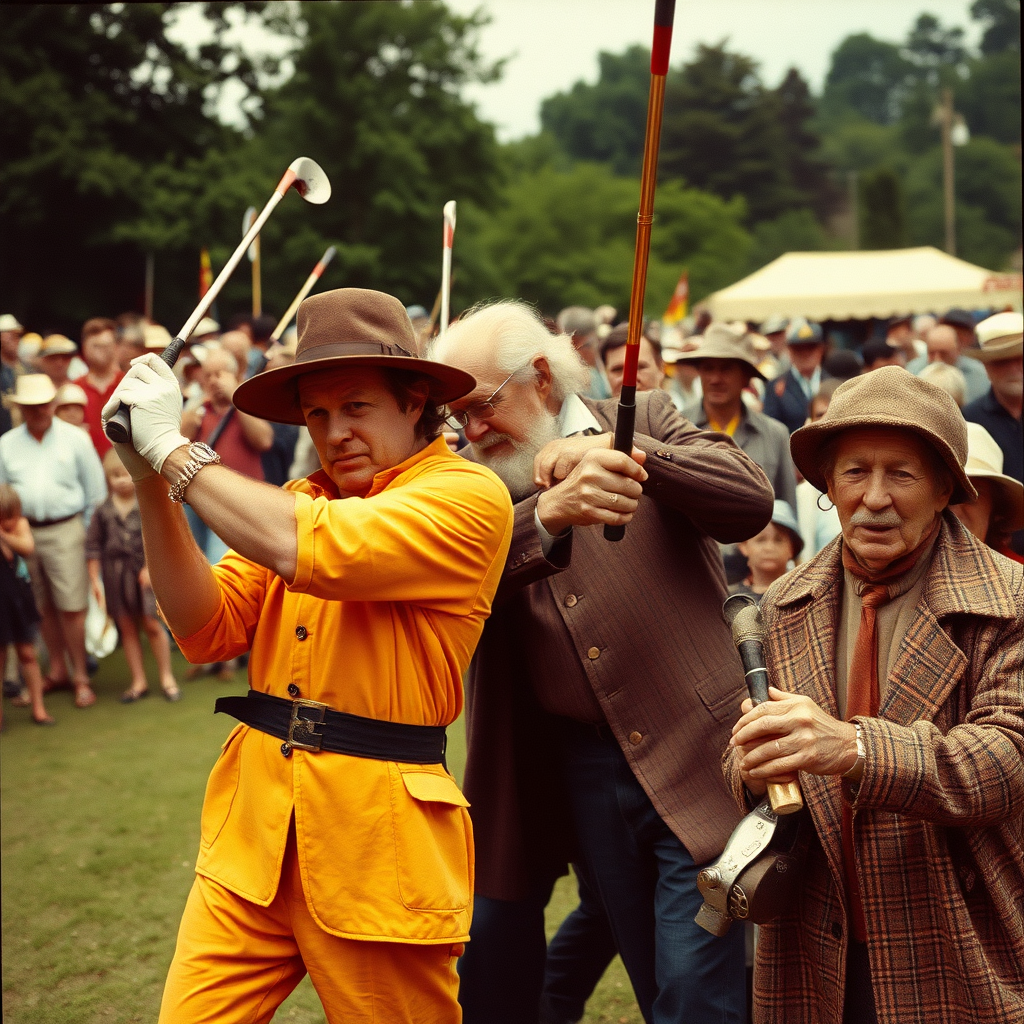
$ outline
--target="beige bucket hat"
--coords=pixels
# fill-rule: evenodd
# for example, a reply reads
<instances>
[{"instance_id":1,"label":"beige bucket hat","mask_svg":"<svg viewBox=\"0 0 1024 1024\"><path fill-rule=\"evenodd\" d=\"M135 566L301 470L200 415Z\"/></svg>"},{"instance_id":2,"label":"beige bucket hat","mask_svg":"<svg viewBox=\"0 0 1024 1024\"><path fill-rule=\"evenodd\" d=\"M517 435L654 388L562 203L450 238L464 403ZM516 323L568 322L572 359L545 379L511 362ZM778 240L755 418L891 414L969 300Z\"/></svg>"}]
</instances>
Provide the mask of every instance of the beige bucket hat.
<instances>
[{"instance_id":1,"label":"beige bucket hat","mask_svg":"<svg viewBox=\"0 0 1024 1024\"><path fill-rule=\"evenodd\" d=\"M976 332L980 348L965 349L963 354L983 362L988 362L1019 356L1024 352L1024 315L1017 312L1003 312L991 316L977 325Z\"/></svg>"},{"instance_id":2,"label":"beige bucket hat","mask_svg":"<svg viewBox=\"0 0 1024 1024\"><path fill-rule=\"evenodd\" d=\"M999 512L1007 518L1007 528L1013 532L1024 528L1024 484L1002 473L1004 458L1002 450L988 431L980 424L967 422L968 452L966 472L970 480L987 479L991 481L994 491L994 504Z\"/></svg>"},{"instance_id":3,"label":"beige bucket hat","mask_svg":"<svg viewBox=\"0 0 1024 1024\"><path fill-rule=\"evenodd\" d=\"M884 366L846 381L836 389L824 418L796 430L790 438L791 452L795 463L805 478L820 491L827 491L827 484L822 469L822 455L829 442L846 430L869 427L908 430L931 446L951 472L956 482L949 504L972 502L978 496L964 469L968 456L967 424L955 402L946 392L896 366Z\"/></svg>"},{"instance_id":4,"label":"beige bucket hat","mask_svg":"<svg viewBox=\"0 0 1024 1024\"><path fill-rule=\"evenodd\" d=\"M152 352L161 352L166 349L172 340L170 333L166 328L158 324L146 324L143 328L143 343L146 350Z\"/></svg>"},{"instance_id":5,"label":"beige bucket hat","mask_svg":"<svg viewBox=\"0 0 1024 1024\"><path fill-rule=\"evenodd\" d=\"M298 341L294 362L259 374L240 384L234 393L233 402L241 411L276 422L305 424L298 398L298 377L321 370L368 366L405 370L422 376L429 382L431 401L442 405L468 394L476 385L475 378L459 369L412 355L417 349L414 331L404 306L396 297L377 291L354 288L329 290L312 296L301 302L297 313Z\"/></svg>"},{"instance_id":6,"label":"beige bucket hat","mask_svg":"<svg viewBox=\"0 0 1024 1024\"><path fill-rule=\"evenodd\" d=\"M748 348L745 342L747 336L740 336L734 328L721 323L712 323L706 330L698 346L691 351L685 351L677 357L677 362L698 362L704 359L728 359L740 361L750 370L753 375L764 381L768 379L756 365L753 344Z\"/></svg>"},{"instance_id":7,"label":"beige bucket hat","mask_svg":"<svg viewBox=\"0 0 1024 1024\"><path fill-rule=\"evenodd\" d=\"M57 407L74 404L87 407L88 403L88 398L83 388L77 384L70 382L64 384L57 390L55 398L55 403Z\"/></svg>"}]
</instances>

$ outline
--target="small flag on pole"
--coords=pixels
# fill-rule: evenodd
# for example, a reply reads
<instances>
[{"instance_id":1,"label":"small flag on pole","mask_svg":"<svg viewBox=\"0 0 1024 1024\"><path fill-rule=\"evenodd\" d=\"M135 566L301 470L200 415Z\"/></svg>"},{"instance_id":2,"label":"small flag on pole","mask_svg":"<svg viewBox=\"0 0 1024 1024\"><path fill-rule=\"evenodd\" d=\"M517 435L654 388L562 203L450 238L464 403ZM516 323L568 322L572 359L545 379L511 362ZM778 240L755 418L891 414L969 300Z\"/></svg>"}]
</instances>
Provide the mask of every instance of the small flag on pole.
<instances>
[{"instance_id":1,"label":"small flag on pole","mask_svg":"<svg viewBox=\"0 0 1024 1024\"><path fill-rule=\"evenodd\" d=\"M677 324L687 316L689 295L688 278L688 270L684 270L675 289L662 319L664 324L669 325Z\"/></svg>"},{"instance_id":2,"label":"small flag on pole","mask_svg":"<svg viewBox=\"0 0 1024 1024\"><path fill-rule=\"evenodd\" d=\"M209 253L207 247L201 248L200 263L199 286L199 297L201 298L205 295L212 285L213 281L213 276Z\"/></svg>"}]
</instances>

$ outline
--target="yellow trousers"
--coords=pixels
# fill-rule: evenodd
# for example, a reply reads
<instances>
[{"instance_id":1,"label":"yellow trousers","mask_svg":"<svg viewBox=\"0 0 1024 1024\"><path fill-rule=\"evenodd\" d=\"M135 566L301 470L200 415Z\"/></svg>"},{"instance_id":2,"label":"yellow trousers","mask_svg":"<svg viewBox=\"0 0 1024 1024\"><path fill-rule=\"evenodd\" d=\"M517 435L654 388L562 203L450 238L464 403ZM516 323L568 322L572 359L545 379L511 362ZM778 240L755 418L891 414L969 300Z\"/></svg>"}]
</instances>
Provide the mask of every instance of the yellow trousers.
<instances>
[{"instance_id":1,"label":"yellow trousers","mask_svg":"<svg viewBox=\"0 0 1024 1024\"><path fill-rule=\"evenodd\" d=\"M287 847L278 892L270 907L263 908L240 897L205 877L197 876L185 907L161 1005L160 1024L265 1024L308 971L330 1024L456 1024L461 1021L456 964L462 944L429 945L351 940L330 935L318 926L308 910L301 885L293 824Z\"/></svg>"}]
</instances>

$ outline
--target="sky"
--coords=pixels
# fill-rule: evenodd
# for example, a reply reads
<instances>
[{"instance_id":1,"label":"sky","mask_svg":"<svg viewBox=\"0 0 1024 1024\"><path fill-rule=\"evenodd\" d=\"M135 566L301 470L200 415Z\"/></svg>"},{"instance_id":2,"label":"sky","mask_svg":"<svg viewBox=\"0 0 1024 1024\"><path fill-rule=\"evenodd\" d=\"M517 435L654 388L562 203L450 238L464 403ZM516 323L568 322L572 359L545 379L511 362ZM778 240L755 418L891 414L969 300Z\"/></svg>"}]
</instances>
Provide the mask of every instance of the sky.
<instances>
[{"instance_id":1,"label":"sky","mask_svg":"<svg viewBox=\"0 0 1024 1024\"><path fill-rule=\"evenodd\" d=\"M592 84L597 80L599 51L620 52L633 43L651 44L654 0L446 0L451 9L466 15L481 7L492 20L479 34L480 49L488 60L508 58L502 79L494 84L468 86L463 94L476 104L482 117L496 125L499 139L507 141L538 132L540 101L583 80ZM797 67L817 93L821 89L833 50L847 35L864 32L889 41L900 41L921 12L933 13L944 25L964 27L969 43L976 43L979 33L969 14L970 0L677 0L672 49L673 65L689 59L698 43L715 44L727 39L730 47L759 61L763 80L770 86L777 85L791 65ZM182 4L174 38L198 43L204 26L196 4ZM248 47L279 52L280 42L254 23L236 30ZM229 89L221 98L219 108L224 120L233 120L236 100Z\"/></svg>"}]
</instances>

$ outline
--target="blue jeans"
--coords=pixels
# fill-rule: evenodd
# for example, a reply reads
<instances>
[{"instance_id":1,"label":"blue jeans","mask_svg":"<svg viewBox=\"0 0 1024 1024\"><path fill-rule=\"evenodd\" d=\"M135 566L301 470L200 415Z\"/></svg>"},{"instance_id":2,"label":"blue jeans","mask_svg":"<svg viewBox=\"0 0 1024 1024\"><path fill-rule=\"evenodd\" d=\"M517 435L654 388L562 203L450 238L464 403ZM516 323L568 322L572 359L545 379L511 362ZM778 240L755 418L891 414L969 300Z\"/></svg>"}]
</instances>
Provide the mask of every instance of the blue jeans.
<instances>
[{"instance_id":1,"label":"blue jeans","mask_svg":"<svg viewBox=\"0 0 1024 1024\"><path fill-rule=\"evenodd\" d=\"M584 872L600 898L645 1020L653 1024L739 1024L746 1016L744 929L732 928L726 936L716 939L693 922L703 901L695 883L700 868L658 814L609 731L565 719L561 728L564 774Z\"/></svg>"}]
</instances>

